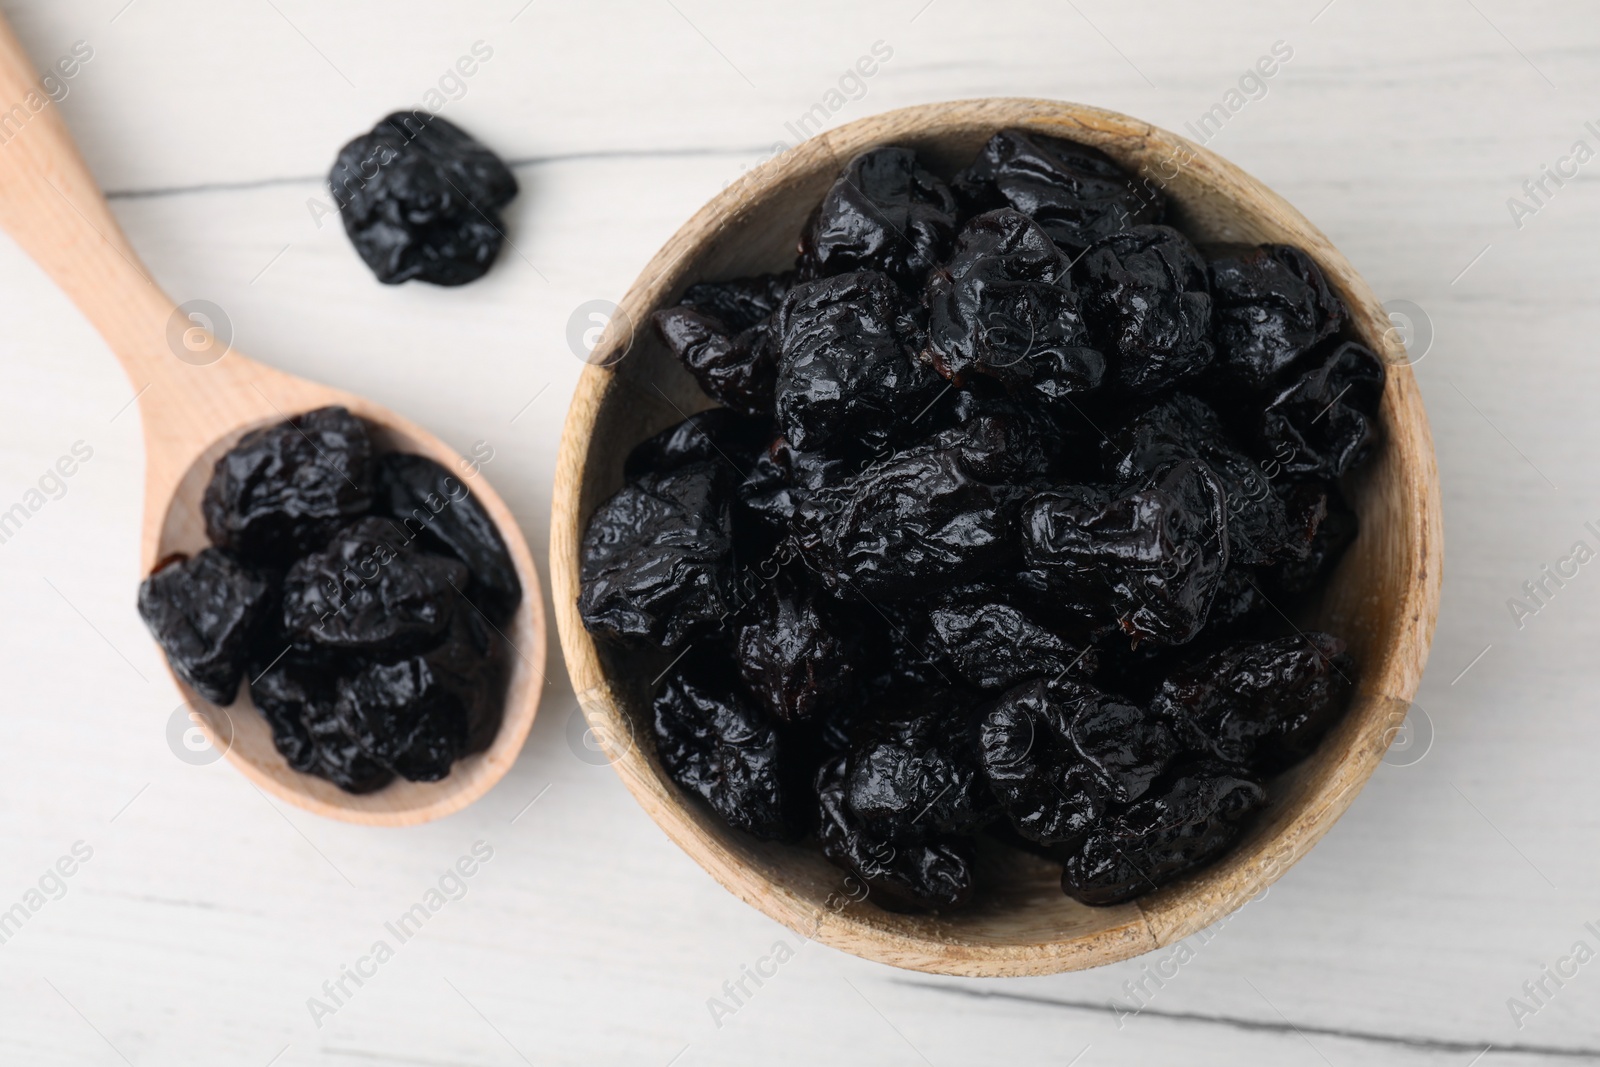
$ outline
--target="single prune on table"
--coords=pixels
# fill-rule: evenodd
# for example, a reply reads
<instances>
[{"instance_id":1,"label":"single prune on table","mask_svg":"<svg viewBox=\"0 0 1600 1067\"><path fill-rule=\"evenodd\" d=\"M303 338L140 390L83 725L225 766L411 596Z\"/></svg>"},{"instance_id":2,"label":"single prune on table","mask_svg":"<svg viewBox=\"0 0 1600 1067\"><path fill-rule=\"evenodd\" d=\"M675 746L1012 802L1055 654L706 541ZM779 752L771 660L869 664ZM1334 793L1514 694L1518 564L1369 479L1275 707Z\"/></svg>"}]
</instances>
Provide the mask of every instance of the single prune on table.
<instances>
[{"instance_id":1,"label":"single prune on table","mask_svg":"<svg viewBox=\"0 0 1600 1067\"><path fill-rule=\"evenodd\" d=\"M803 559L827 590L839 596L895 599L922 596L981 575L1014 555L1012 531L1019 493L1009 487L988 484L971 475L959 447L917 446L892 455L839 486L817 491L797 507L794 522L795 538Z\"/></svg>"},{"instance_id":2,"label":"single prune on table","mask_svg":"<svg viewBox=\"0 0 1600 1067\"><path fill-rule=\"evenodd\" d=\"M1215 756L1264 776L1273 775L1308 755L1342 711L1354 680L1354 663L1340 640L1322 632L1309 632L1273 640L1236 642L1206 658L1185 665L1166 678L1156 696L1153 708L1179 726L1180 733L1197 737Z\"/></svg>"},{"instance_id":3,"label":"single prune on table","mask_svg":"<svg viewBox=\"0 0 1600 1067\"><path fill-rule=\"evenodd\" d=\"M1065 855L1061 887L1069 895L1088 905L1108 905L1124 902L1167 883L1218 856L1237 839L1245 819L1264 805L1265 793L1261 786L1230 766L1216 761L1198 760L1170 770L1164 782L1137 802L1114 812L1094 828L1079 847Z\"/></svg>"},{"instance_id":4,"label":"single prune on table","mask_svg":"<svg viewBox=\"0 0 1600 1067\"><path fill-rule=\"evenodd\" d=\"M1304 251L1289 245L1272 244L1226 249L1209 262L1218 368L1229 384L1252 391L1265 390L1302 359L1314 346L1337 333L1346 319L1345 305L1329 286L1319 267Z\"/></svg>"},{"instance_id":5,"label":"single prune on table","mask_svg":"<svg viewBox=\"0 0 1600 1067\"><path fill-rule=\"evenodd\" d=\"M721 320L694 307L680 306L655 311L651 321L663 341L690 373L709 397L743 414L755 417L770 413L778 370L778 344L770 319L763 319L742 330L734 330Z\"/></svg>"},{"instance_id":6,"label":"single prune on table","mask_svg":"<svg viewBox=\"0 0 1600 1067\"><path fill-rule=\"evenodd\" d=\"M1183 234L1167 226L1142 225L1105 236L1087 250L1077 267L1083 310L1093 344L1111 361L1113 380L1124 390L1142 394L1153 393L1202 371L1213 359L1213 346L1210 337L1212 300L1208 290L1206 263Z\"/></svg>"},{"instance_id":7,"label":"single prune on table","mask_svg":"<svg viewBox=\"0 0 1600 1067\"><path fill-rule=\"evenodd\" d=\"M406 653L427 647L445 631L457 609L460 588L466 584L468 569L457 560L418 551L395 520L369 516L340 531L322 552L311 554L293 565L283 579L283 628L291 640L303 646L333 649L355 654Z\"/></svg>"},{"instance_id":8,"label":"single prune on table","mask_svg":"<svg viewBox=\"0 0 1600 1067\"><path fill-rule=\"evenodd\" d=\"M703 798L724 821L761 839L790 840L803 829L802 793L805 785L783 758L788 742L741 689L728 664L694 650L673 669L653 703L653 725L658 755L665 770L681 787Z\"/></svg>"},{"instance_id":9,"label":"single prune on table","mask_svg":"<svg viewBox=\"0 0 1600 1067\"><path fill-rule=\"evenodd\" d=\"M1272 570L1277 590L1291 596L1307 592L1336 565L1359 531L1357 518L1334 484L1305 481L1291 484L1284 494L1297 538L1306 545L1303 556L1287 558Z\"/></svg>"},{"instance_id":10,"label":"single prune on table","mask_svg":"<svg viewBox=\"0 0 1600 1067\"><path fill-rule=\"evenodd\" d=\"M1173 734L1160 719L1119 697L1072 680L1038 679L1027 682L1005 693L986 713L980 732L982 766L992 789L1017 832L1040 844L1075 847L1101 823L1111 805L1132 803L1145 795L1179 750Z\"/></svg>"},{"instance_id":11,"label":"single prune on table","mask_svg":"<svg viewBox=\"0 0 1600 1067\"><path fill-rule=\"evenodd\" d=\"M1291 532L1283 503L1261 466L1230 441L1217 414L1201 400L1187 394L1175 393L1133 416L1103 443L1103 451L1114 475L1123 482L1153 472L1174 461L1192 459L1204 462L1221 484L1227 507L1230 562L1248 566L1264 565L1304 551Z\"/></svg>"},{"instance_id":12,"label":"single prune on table","mask_svg":"<svg viewBox=\"0 0 1600 1067\"><path fill-rule=\"evenodd\" d=\"M956 694L935 689L919 695L909 716L883 720L849 753L843 795L851 812L871 835L897 846L973 834L995 819L999 811L979 763L974 715Z\"/></svg>"},{"instance_id":13,"label":"single prune on table","mask_svg":"<svg viewBox=\"0 0 1600 1067\"><path fill-rule=\"evenodd\" d=\"M702 282L691 285L685 292L679 304L718 320L730 331L738 333L758 324L775 313L795 279L794 271L773 274L766 274L720 282Z\"/></svg>"},{"instance_id":14,"label":"single prune on table","mask_svg":"<svg viewBox=\"0 0 1600 1067\"><path fill-rule=\"evenodd\" d=\"M913 357L906 319L905 299L895 283L882 273L854 272L797 285L787 295L776 317L780 349L775 401L778 426L791 447L804 452L873 452L887 444L898 427L915 419L942 391L942 382Z\"/></svg>"},{"instance_id":15,"label":"single prune on table","mask_svg":"<svg viewBox=\"0 0 1600 1067\"><path fill-rule=\"evenodd\" d=\"M420 537L420 545L428 550L453 557L466 566L470 583L462 590L472 604L498 625L509 619L522 599L522 585L498 528L463 481L426 456L390 452L377 459L374 476L375 511L396 521L410 538Z\"/></svg>"},{"instance_id":16,"label":"single prune on table","mask_svg":"<svg viewBox=\"0 0 1600 1067\"><path fill-rule=\"evenodd\" d=\"M723 466L702 461L663 473L649 473L630 483L598 507L588 522L583 539L579 610L586 629L619 640L640 640L662 647L677 647L694 628L722 617L729 608L733 575L731 510Z\"/></svg>"},{"instance_id":17,"label":"single prune on table","mask_svg":"<svg viewBox=\"0 0 1600 1067\"><path fill-rule=\"evenodd\" d=\"M1086 676L1096 669L1099 658L1085 635L1068 637L1046 623L1015 595L997 584L967 585L938 599L928 614L934 639L963 682L987 690L1007 689L1030 677L1059 678L1075 670Z\"/></svg>"},{"instance_id":18,"label":"single prune on table","mask_svg":"<svg viewBox=\"0 0 1600 1067\"><path fill-rule=\"evenodd\" d=\"M1228 561L1227 522L1223 492L1214 474L1201 462L1186 460L1171 464L1125 491L1094 485L1070 486L1038 493L1024 505L1021 520L1025 558L1031 567L1043 569L1089 602L1104 604L1130 638L1165 644L1184 644L1200 632Z\"/></svg>"},{"instance_id":19,"label":"single prune on table","mask_svg":"<svg viewBox=\"0 0 1600 1067\"><path fill-rule=\"evenodd\" d=\"M794 723L812 720L853 698L856 679L854 657L859 643L849 626L804 586L781 577L766 586L737 629L735 639L739 671L750 692L769 715L780 722Z\"/></svg>"},{"instance_id":20,"label":"single prune on table","mask_svg":"<svg viewBox=\"0 0 1600 1067\"><path fill-rule=\"evenodd\" d=\"M970 844L958 838L898 844L873 836L849 805L847 778L848 756L838 756L818 770L815 788L820 804L819 835L824 856L837 866L858 876L868 889L867 899L889 910L937 910L958 908L970 900L973 892L973 859Z\"/></svg>"},{"instance_id":21,"label":"single prune on table","mask_svg":"<svg viewBox=\"0 0 1600 1067\"><path fill-rule=\"evenodd\" d=\"M976 159L951 185L970 214L1008 205L1034 219L1062 250L1073 257L1098 239L1132 226L1160 222L1166 198L1147 181L1138 183L1100 150L1068 140L1018 129L1005 129L996 134L983 148Z\"/></svg>"},{"instance_id":22,"label":"single prune on table","mask_svg":"<svg viewBox=\"0 0 1600 1067\"><path fill-rule=\"evenodd\" d=\"M975 217L961 230L953 257L930 276L925 297L928 308L928 354L939 373L960 387L976 375L994 378L1016 393L1057 405L1067 404L1071 395L1097 388L1106 370L1104 356L1091 346L1071 280L1068 260L1036 223L1017 211L1002 209Z\"/></svg>"},{"instance_id":23,"label":"single prune on table","mask_svg":"<svg viewBox=\"0 0 1600 1067\"><path fill-rule=\"evenodd\" d=\"M248 565L280 568L321 547L339 529L371 509L371 443L365 424L342 407L325 407L249 433L219 459L203 495L202 508L207 534L214 546L230 550Z\"/></svg>"},{"instance_id":24,"label":"single prune on table","mask_svg":"<svg viewBox=\"0 0 1600 1067\"><path fill-rule=\"evenodd\" d=\"M770 421L746 417L728 408L711 408L692 415L642 442L631 450L624 463L624 478L631 480L652 472L663 473L697 462L723 463L741 479L749 473L772 439L773 433Z\"/></svg>"},{"instance_id":25,"label":"single prune on table","mask_svg":"<svg viewBox=\"0 0 1600 1067\"><path fill-rule=\"evenodd\" d=\"M397 284L414 278L442 286L462 285L483 276L495 262L505 236L500 211L518 192L517 180L499 157L448 120L421 111L393 113L342 148L328 178L347 234L366 265L384 284Z\"/></svg>"},{"instance_id":26,"label":"single prune on table","mask_svg":"<svg viewBox=\"0 0 1600 1067\"><path fill-rule=\"evenodd\" d=\"M906 148L886 147L866 151L852 159L824 197L801 237L799 261L801 274L812 277L866 270L881 272L908 287L918 284L929 269L943 261L955 231L955 200L944 182L920 165L914 152Z\"/></svg>"},{"instance_id":27,"label":"single prune on table","mask_svg":"<svg viewBox=\"0 0 1600 1067\"><path fill-rule=\"evenodd\" d=\"M208 547L192 557L164 564L140 584L137 609L163 650L174 672L207 700L220 706L234 703L252 640L275 605L276 595L269 582L224 551Z\"/></svg>"},{"instance_id":28,"label":"single prune on table","mask_svg":"<svg viewBox=\"0 0 1600 1067\"><path fill-rule=\"evenodd\" d=\"M1358 343L1348 342L1338 346L1268 403L1261 417L1260 434L1264 446L1283 457L1281 467L1290 474L1333 479L1358 466L1370 456L1376 447L1378 431L1376 416L1386 377L1384 365L1374 353Z\"/></svg>"}]
</instances>

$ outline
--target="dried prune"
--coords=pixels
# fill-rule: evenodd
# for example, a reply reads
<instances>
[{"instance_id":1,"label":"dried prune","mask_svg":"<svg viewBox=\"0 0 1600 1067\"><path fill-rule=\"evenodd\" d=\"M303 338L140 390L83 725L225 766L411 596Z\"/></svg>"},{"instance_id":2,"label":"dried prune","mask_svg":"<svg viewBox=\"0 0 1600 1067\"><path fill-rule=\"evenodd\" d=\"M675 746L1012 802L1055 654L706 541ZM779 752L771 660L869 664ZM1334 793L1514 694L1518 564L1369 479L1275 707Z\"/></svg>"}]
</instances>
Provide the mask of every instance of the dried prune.
<instances>
[{"instance_id":1,"label":"dried prune","mask_svg":"<svg viewBox=\"0 0 1600 1067\"><path fill-rule=\"evenodd\" d=\"M1378 432L1376 416L1386 377L1384 365L1374 353L1358 343L1348 342L1338 346L1268 403L1261 417L1260 434L1264 446L1282 456L1281 465L1289 474L1332 479L1350 471L1366 460L1375 449Z\"/></svg>"},{"instance_id":2,"label":"dried prune","mask_svg":"<svg viewBox=\"0 0 1600 1067\"><path fill-rule=\"evenodd\" d=\"M1075 846L1100 823L1110 805L1129 803L1143 797L1177 752L1177 742L1163 721L1125 700L1073 680L1040 679L1027 682L1005 693L986 713L980 732L982 766L995 795L1018 833L1039 844Z\"/></svg>"},{"instance_id":3,"label":"dried prune","mask_svg":"<svg viewBox=\"0 0 1600 1067\"><path fill-rule=\"evenodd\" d=\"M1031 677L1059 678L1075 670L1085 675L1094 672L1099 660L1090 643L1081 637L1069 638L1043 622L1013 595L994 585L976 585L957 589L938 600L929 613L932 632L944 655L964 682L986 690L1006 689Z\"/></svg>"},{"instance_id":4,"label":"dried prune","mask_svg":"<svg viewBox=\"0 0 1600 1067\"><path fill-rule=\"evenodd\" d=\"M908 286L917 284L929 269L943 260L955 231L955 201L946 184L919 164L913 151L904 148L886 147L866 151L852 159L823 199L801 238L799 263L802 274L812 277L868 270L881 272Z\"/></svg>"},{"instance_id":5,"label":"dried prune","mask_svg":"<svg viewBox=\"0 0 1600 1067\"><path fill-rule=\"evenodd\" d=\"M709 397L741 413L754 417L770 413L778 370L778 344L770 319L765 319L737 332L715 317L691 307L681 306L655 311L651 320L659 335Z\"/></svg>"},{"instance_id":6,"label":"dried prune","mask_svg":"<svg viewBox=\"0 0 1600 1067\"><path fill-rule=\"evenodd\" d=\"M203 495L202 508L207 534L213 545L230 550L249 565L283 567L303 555L321 548L336 531L371 508L371 444L365 424L342 407L325 407L249 433L219 459Z\"/></svg>"},{"instance_id":7,"label":"dried prune","mask_svg":"<svg viewBox=\"0 0 1600 1067\"><path fill-rule=\"evenodd\" d=\"M1238 837L1244 820L1262 806L1266 795L1260 785L1228 765L1212 761L1196 761L1172 770L1159 788L1096 825L1080 846L1064 857L1062 887L1067 894L1084 903L1096 905L1118 904L1165 884L1222 853Z\"/></svg>"},{"instance_id":8,"label":"dried prune","mask_svg":"<svg viewBox=\"0 0 1600 1067\"><path fill-rule=\"evenodd\" d=\"M1297 540L1306 546L1302 555L1286 559L1272 570L1277 589L1290 596L1307 592L1336 565L1356 535L1358 528L1357 518L1334 485L1310 481L1291 484L1284 494Z\"/></svg>"},{"instance_id":9,"label":"dried prune","mask_svg":"<svg viewBox=\"0 0 1600 1067\"><path fill-rule=\"evenodd\" d=\"M653 702L653 724L658 755L667 773L685 789L703 798L726 822L759 838L785 840L795 838L803 826L803 780L796 782L796 771L783 760L786 741L743 692L725 663L715 663L695 651L678 664Z\"/></svg>"},{"instance_id":10,"label":"dried prune","mask_svg":"<svg viewBox=\"0 0 1600 1067\"><path fill-rule=\"evenodd\" d=\"M599 506L589 521L583 538L580 613L589 631L619 640L638 639L663 647L675 647L696 627L722 617L728 609L733 575L731 510L721 465L701 462L663 473L650 473L632 482Z\"/></svg>"},{"instance_id":11,"label":"dried prune","mask_svg":"<svg viewBox=\"0 0 1600 1067\"><path fill-rule=\"evenodd\" d=\"M1208 466L1188 459L1170 465L1124 493L1102 486L1074 486L1038 493L1024 505L1021 520L1027 564L1047 571L1090 601L1104 603L1131 638L1180 645L1198 635L1228 562L1227 529L1223 491Z\"/></svg>"},{"instance_id":12,"label":"dried prune","mask_svg":"<svg viewBox=\"0 0 1600 1067\"><path fill-rule=\"evenodd\" d=\"M663 473L697 462L723 463L741 478L749 472L772 439L770 422L743 416L728 408L712 408L695 414L647 439L632 449L625 460L623 473L625 479L632 480L650 472Z\"/></svg>"},{"instance_id":13,"label":"dried prune","mask_svg":"<svg viewBox=\"0 0 1600 1067\"><path fill-rule=\"evenodd\" d=\"M1232 385L1255 391L1266 389L1305 356L1314 346L1338 332L1346 317L1345 305L1329 286L1319 267L1304 251L1289 245L1272 244L1228 249L1210 261L1218 367Z\"/></svg>"},{"instance_id":14,"label":"dried prune","mask_svg":"<svg viewBox=\"0 0 1600 1067\"><path fill-rule=\"evenodd\" d=\"M768 585L736 631L736 650L740 673L749 690L769 715L783 723L806 722L851 698L855 683L854 640L843 620L832 617L819 598L803 588L786 588L794 583L781 579Z\"/></svg>"},{"instance_id":15,"label":"dried prune","mask_svg":"<svg viewBox=\"0 0 1600 1067\"><path fill-rule=\"evenodd\" d=\"M943 387L934 374L910 356L903 295L886 275L870 272L854 272L798 285L788 293L777 317L780 352L775 402L778 425L791 446L804 452L874 452L889 442L898 426L915 418L938 396Z\"/></svg>"},{"instance_id":16,"label":"dried prune","mask_svg":"<svg viewBox=\"0 0 1600 1067\"><path fill-rule=\"evenodd\" d=\"M398 284L414 278L442 286L463 285L489 271L505 240L500 211L518 192L517 180L501 159L454 124L436 115L418 111L393 113L342 148L328 178L346 232L366 265L384 284Z\"/></svg>"},{"instance_id":17,"label":"dried prune","mask_svg":"<svg viewBox=\"0 0 1600 1067\"><path fill-rule=\"evenodd\" d=\"M463 590L470 602L498 625L510 617L521 600L523 587L499 530L463 481L426 456L391 452L378 458L374 475L375 511L395 520L407 534L429 550L453 557L466 565L470 582Z\"/></svg>"},{"instance_id":18,"label":"dried prune","mask_svg":"<svg viewBox=\"0 0 1600 1067\"><path fill-rule=\"evenodd\" d=\"M234 703L252 640L274 606L275 593L265 578L245 567L226 552L207 547L195 556L163 565L141 583L138 595L139 614L165 653L175 673L210 702L223 706Z\"/></svg>"},{"instance_id":19,"label":"dried prune","mask_svg":"<svg viewBox=\"0 0 1600 1067\"><path fill-rule=\"evenodd\" d=\"M719 320L730 331L737 333L756 325L773 314L796 279L794 271L773 274L766 274L720 282L703 282L692 285L686 290L679 304Z\"/></svg>"},{"instance_id":20,"label":"dried prune","mask_svg":"<svg viewBox=\"0 0 1600 1067\"><path fill-rule=\"evenodd\" d=\"M969 901L973 891L973 860L970 846L958 839L896 844L871 835L849 806L847 795L847 757L841 756L826 763L817 773L816 790L820 804L819 836L824 854L832 863L858 876L868 888L868 899L889 910L955 909Z\"/></svg>"},{"instance_id":21,"label":"dried prune","mask_svg":"<svg viewBox=\"0 0 1600 1067\"><path fill-rule=\"evenodd\" d=\"M1087 250L1078 266L1083 311L1093 344L1111 361L1114 380L1124 390L1148 395L1204 370L1214 356L1210 338L1211 306L1205 262L1187 238L1171 227L1145 224L1103 237Z\"/></svg>"},{"instance_id":22,"label":"dried prune","mask_svg":"<svg viewBox=\"0 0 1600 1067\"><path fill-rule=\"evenodd\" d=\"M303 667L291 661L282 661L265 668L250 687L252 700L272 727L275 746L294 770L321 777L354 794L370 793L386 786L396 778L393 771L370 758L344 728L333 708L333 679L322 677L312 668Z\"/></svg>"},{"instance_id":23,"label":"dried prune","mask_svg":"<svg viewBox=\"0 0 1600 1067\"><path fill-rule=\"evenodd\" d=\"M849 753L843 795L848 808L872 836L899 846L972 834L991 822L999 812L979 764L974 716L952 693L933 690L920 694L909 717L884 720Z\"/></svg>"},{"instance_id":24,"label":"dried prune","mask_svg":"<svg viewBox=\"0 0 1600 1067\"><path fill-rule=\"evenodd\" d=\"M292 566L284 577L283 622L285 632L295 643L359 654L404 653L419 650L435 641L450 623L469 572L458 560L417 551L406 533L394 520L369 516L338 532L323 551L309 555Z\"/></svg>"},{"instance_id":25,"label":"dried prune","mask_svg":"<svg viewBox=\"0 0 1600 1067\"><path fill-rule=\"evenodd\" d=\"M929 277L925 298L929 310L928 351L934 368L959 386L976 374L994 378L1012 390L1057 405L1100 384L1105 368L1104 356L1091 346L1079 308L1079 296L1072 288L1068 259L1033 221L1017 211L1002 209L975 217L961 230L953 257Z\"/></svg>"},{"instance_id":26,"label":"dried prune","mask_svg":"<svg viewBox=\"0 0 1600 1067\"><path fill-rule=\"evenodd\" d=\"M974 162L951 185L969 211L985 211L1005 204L1035 219L1057 245L1074 256L1098 239L1131 226L1159 222L1164 208L1164 196L1148 182L1138 183L1100 150L1068 140L1017 129L1005 129L996 134L983 148Z\"/></svg>"},{"instance_id":27,"label":"dried prune","mask_svg":"<svg viewBox=\"0 0 1600 1067\"><path fill-rule=\"evenodd\" d=\"M833 594L892 599L926 595L1002 565L1013 553L1011 533L1018 494L1008 487L996 487L971 476L960 448L919 447L907 449L870 467L843 485L818 491L798 506L793 523L802 558Z\"/></svg>"},{"instance_id":28,"label":"dried prune","mask_svg":"<svg viewBox=\"0 0 1600 1067\"><path fill-rule=\"evenodd\" d=\"M1184 665L1164 681L1155 698L1155 710L1197 731L1217 757L1262 775L1273 775L1307 755L1341 713L1353 682L1354 664L1342 641L1325 633L1309 632L1302 635L1257 642L1238 642L1202 660Z\"/></svg>"}]
</instances>

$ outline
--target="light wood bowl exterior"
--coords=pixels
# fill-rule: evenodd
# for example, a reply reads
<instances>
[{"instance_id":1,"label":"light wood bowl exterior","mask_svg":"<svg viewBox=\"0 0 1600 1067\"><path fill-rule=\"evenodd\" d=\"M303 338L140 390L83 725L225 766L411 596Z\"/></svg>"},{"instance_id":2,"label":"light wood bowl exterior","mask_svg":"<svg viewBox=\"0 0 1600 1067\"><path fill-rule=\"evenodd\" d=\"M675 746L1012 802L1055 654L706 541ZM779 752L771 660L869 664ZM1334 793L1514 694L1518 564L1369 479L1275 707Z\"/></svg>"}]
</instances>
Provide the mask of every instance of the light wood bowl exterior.
<instances>
[{"instance_id":1,"label":"light wood bowl exterior","mask_svg":"<svg viewBox=\"0 0 1600 1067\"><path fill-rule=\"evenodd\" d=\"M371 794L352 797L327 781L293 771L273 746L269 727L244 694L227 709L211 705L174 676L174 682L211 743L260 788L316 814L369 825L411 825L457 811L483 794L510 769L527 737L544 684L545 624L539 573L514 518L483 475L467 476L455 451L420 427L367 400L271 369L230 350L208 363L213 338L197 333L138 261L53 106L45 106L0 148L0 224L76 303L121 362L137 394L146 445L146 481L140 576L170 554L195 552L207 543L198 504L216 459L247 431L321 406L341 404L373 425L378 449L420 452L460 475L501 531L524 588L524 599L505 635L513 646L504 722L490 749L456 763L449 777L436 783L397 782ZM9 29L0 19L0 99L23 101L36 83L32 65ZM137 592L132 575L126 593L131 605Z\"/></svg>"},{"instance_id":2,"label":"light wood bowl exterior","mask_svg":"<svg viewBox=\"0 0 1600 1067\"><path fill-rule=\"evenodd\" d=\"M1329 829L1373 772L1399 727L1420 681L1437 614L1442 558L1440 503L1428 422L1405 352L1377 298L1328 239L1274 192L1204 148L1133 118L1089 107L1043 100L989 99L908 108L861 120L816 137L743 176L690 219L645 268L581 380L569 411L556 473L550 564L558 629L574 689L625 785L668 835L734 894L800 934L866 958L914 970L973 976L1035 975L1102 965L1171 944L1217 921L1267 888ZM648 677L591 640L578 615L580 536L593 509L621 485L622 460L634 444L710 403L647 327L650 311L674 303L688 285L788 267L804 220L851 156L876 145L908 145L946 176L965 164L995 131L1013 125L1098 146L1128 169L1165 187L1180 227L1200 241L1286 242L1307 250L1351 309L1353 333L1390 364L1380 415L1385 440L1380 454L1361 471L1352 493L1362 531L1304 624L1326 629L1346 639L1361 671L1350 712L1311 757L1274 783L1272 803L1232 852L1205 869L1129 904L1094 909L1071 900L1059 890L1059 867L1012 849L982 852L979 878L988 883L971 909L943 916L898 916L855 898L853 880L824 860L815 846L760 843L732 830L668 779L655 756L648 721Z\"/></svg>"}]
</instances>

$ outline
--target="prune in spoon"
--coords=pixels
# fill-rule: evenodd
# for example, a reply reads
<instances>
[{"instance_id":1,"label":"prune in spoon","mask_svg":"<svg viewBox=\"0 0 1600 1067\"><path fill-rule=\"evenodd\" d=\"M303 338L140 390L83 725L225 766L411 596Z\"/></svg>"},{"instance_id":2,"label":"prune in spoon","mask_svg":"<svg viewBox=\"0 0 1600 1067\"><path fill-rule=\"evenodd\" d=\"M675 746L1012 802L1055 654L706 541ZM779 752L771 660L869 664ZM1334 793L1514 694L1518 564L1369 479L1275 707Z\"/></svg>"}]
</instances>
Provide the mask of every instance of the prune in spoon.
<instances>
[{"instance_id":1,"label":"prune in spoon","mask_svg":"<svg viewBox=\"0 0 1600 1067\"><path fill-rule=\"evenodd\" d=\"M213 704L228 705L234 702L252 641L275 606L276 594L269 582L220 549L208 548L189 558L166 563L141 583L138 596L139 614L165 653L175 673Z\"/></svg>"},{"instance_id":2,"label":"prune in spoon","mask_svg":"<svg viewBox=\"0 0 1600 1067\"><path fill-rule=\"evenodd\" d=\"M910 148L884 147L866 151L852 159L827 193L801 236L799 265L803 275L815 277L865 270L882 272L909 288L917 286L928 270L944 259L955 231L955 200L944 182L920 165Z\"/></svg>"}]
</instances>

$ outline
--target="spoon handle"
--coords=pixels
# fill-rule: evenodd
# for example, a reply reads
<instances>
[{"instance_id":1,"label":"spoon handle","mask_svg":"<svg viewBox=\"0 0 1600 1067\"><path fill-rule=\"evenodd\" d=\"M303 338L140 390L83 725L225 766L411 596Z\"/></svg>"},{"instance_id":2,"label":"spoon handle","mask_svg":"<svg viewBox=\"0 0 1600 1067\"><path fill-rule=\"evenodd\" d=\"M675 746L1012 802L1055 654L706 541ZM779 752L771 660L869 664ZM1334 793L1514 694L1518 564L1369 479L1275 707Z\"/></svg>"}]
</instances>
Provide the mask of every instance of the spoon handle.
<instances>
[{"instance_id":1,"label":"spoon handle","mask_svg":"<svg viewBox=\"0 0 1600 1067\"><path fill-rule=\"evenodd\" d=\"M153 280L127 240L71 138L57 106L43 89L34 67L4 19L0 17L0 226L45 270L103 336L138 392L149 454L181 464L241 421L240 394L246 394L244 407L270 406L255 403L255 394L285 377L216 344L203 318L187 318Z\"/></svg>"}]
</instances>

